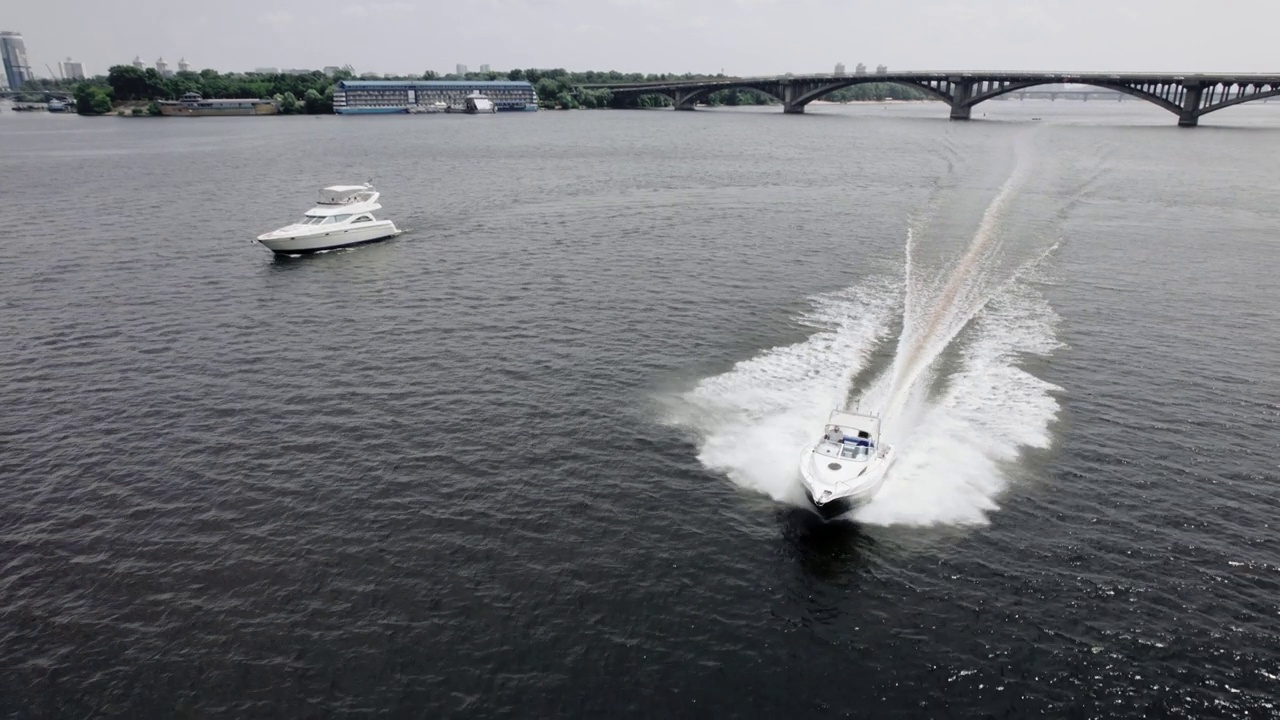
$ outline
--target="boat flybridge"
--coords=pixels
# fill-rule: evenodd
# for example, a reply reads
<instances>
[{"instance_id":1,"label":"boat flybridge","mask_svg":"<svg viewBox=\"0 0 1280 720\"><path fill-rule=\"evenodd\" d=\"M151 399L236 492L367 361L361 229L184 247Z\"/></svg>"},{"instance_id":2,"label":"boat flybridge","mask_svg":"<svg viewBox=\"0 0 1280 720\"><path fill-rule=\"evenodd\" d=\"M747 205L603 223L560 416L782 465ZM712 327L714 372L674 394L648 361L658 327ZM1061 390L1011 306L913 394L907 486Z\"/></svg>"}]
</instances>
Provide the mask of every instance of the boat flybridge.
<instances>
[{"instance_id":1,"label":"boat flybridge","mask_svg":"<svg viewBox=\"0 0 1280 720\"><path fill-rule=\"evenodd\" d=\"M257 240L277 254L290 255L306 254L369 243L401 234L392 221L375 219L373 212L382 208L378 201L380 194L370 183L362 185L339 185L322 188L317 205L306 212L302 220L268 233L258 236Z\"/></svg>"},{"instance_id":2,"label":"boat flybridge","mask_svg":"<svg viewBox=\"0 0 1280 720\"><path fill-rule=\"evenodd\" d=\"M869 501L881 488L887 471L894 460L894 452L891 447L880 443L881 418L871 415L836 410L831 413L822 438L804 449L799 462L803 485L808 497L821 514L830 517L841 514Z\"/></svg>"}]
</instances>

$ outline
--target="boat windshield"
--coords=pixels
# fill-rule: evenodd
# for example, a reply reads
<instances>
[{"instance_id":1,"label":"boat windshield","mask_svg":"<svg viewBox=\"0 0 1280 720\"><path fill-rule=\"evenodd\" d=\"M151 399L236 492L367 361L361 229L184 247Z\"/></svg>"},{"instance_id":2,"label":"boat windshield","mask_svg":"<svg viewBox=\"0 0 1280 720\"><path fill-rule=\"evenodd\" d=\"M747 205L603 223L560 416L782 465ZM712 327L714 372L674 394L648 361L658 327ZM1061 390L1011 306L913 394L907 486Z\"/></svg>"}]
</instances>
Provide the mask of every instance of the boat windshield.
<instances>
[{"instance_id":1,"label":"boat windshield","mask_svg":"<svg viewBox=\"0 0 1280 720\"><path fill-rule=\"evenodd\" d=\"M872 449L870 442L847 438L842 443L824 439L817 447L817 452L825 456L855 461L867 461L870 457Z\"/></svg>"},{"instance_id":2,"label":"boat windshield","mask_svg":"<svg viewBox=\"0 0 1280 720\"><path fill-rule=\"evenodd\" d=\"M859 445L843 444L840 455L842 458L857 461L866 461L870 455L870 447L867 445Z\"/></svg>"},{"instance_id":3,"label":"boat windshield","mask_svg":"<svg viewBox=\"0 0 1280 720\"><path fill-rule=\"evenodd\" d=\"M306 216L296 224L303 225L318 225L344 223L354 216L352 214L343 214L334 216Z\"/></svg>"}]
</instances>

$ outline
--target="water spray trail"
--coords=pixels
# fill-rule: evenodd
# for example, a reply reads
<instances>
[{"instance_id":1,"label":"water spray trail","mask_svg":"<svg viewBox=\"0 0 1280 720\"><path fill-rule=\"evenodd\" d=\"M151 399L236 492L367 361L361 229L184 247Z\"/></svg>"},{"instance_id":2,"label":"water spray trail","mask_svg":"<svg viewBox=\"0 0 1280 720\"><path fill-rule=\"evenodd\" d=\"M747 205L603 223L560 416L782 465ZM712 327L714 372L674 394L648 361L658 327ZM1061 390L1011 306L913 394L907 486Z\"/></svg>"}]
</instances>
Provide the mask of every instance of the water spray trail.
<instances>
[{"instance_id":1,"label":"water spray trail","mask_svg":"<svg viewBox=\"0 0 1280 720\"><path fill-rule=\"evenodd\" d=\"M912 275L914 245L912 232L908 232L906 269L907 279L903 330L894 364L888 400L882 414L892 417L900 413L921 375L981 307L981 285L977 276L983 268L983 261L996 251L1000 244L999 224L1010 202L1023 182L1026 165L1019 151L1014 170L985 211L972 241L939 294L931 301L927 317L917 318L914 313L921 289Z\"/></svg>"}]
</instances>

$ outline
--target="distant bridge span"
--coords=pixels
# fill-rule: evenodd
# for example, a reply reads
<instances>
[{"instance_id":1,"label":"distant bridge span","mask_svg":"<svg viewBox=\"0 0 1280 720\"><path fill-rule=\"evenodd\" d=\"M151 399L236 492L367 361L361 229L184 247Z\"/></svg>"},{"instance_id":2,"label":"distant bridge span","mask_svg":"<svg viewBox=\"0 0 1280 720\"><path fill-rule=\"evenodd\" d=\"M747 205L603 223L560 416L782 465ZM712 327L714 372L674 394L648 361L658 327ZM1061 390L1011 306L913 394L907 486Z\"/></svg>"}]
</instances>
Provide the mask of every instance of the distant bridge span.
<instances>
[{"instance_id":1,"label":"distant bridge span","mask_svg":"<svg viewBox=\"0 0 1280 720\"><path fill-rule=\"evenodd\" d=\"M39 89L33 90L22 90L0 89L0 98L13 98L25 95L39 95L43 96L45 101L55 98L67 100L72 99L74 95L72 91Z\"/></svg>"},{"instance_id":2,"label":"distant bridge span","mask_svg":"<svg viewBox=\"0 0 1280 720\"><path fill-rule=\"evenodd\" d=\"M976 104L1016 91L1045 84L1083 84L1132 96L1154 104L1178 116L1178 125L1185 127L1194 127L1203 115L1230 106L1280 95L1280 75L1238 74L1211 74L1011 72L897 72L889 73L842 75L817 75L665 81L660 82L578 85L583 89L606 89L616 96L663 95L671 99L676 110L691 110L709 95L720 90L745 88L760 91L777 99L788 114L802 114L809 103L835 90L866 83L891 83L913 87L949 105L951 120L968 120Z\"/></svg>"}]
</instances>

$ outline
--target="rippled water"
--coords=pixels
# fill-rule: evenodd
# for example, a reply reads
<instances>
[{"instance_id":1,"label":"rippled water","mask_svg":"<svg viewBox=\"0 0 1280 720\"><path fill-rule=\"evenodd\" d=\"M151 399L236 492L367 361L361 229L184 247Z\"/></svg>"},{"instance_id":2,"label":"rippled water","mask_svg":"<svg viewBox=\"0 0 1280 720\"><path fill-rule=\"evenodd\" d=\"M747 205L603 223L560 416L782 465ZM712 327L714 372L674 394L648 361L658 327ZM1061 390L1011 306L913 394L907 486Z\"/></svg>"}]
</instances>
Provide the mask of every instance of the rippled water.
<instances>
[{"instance_id":1,"label":"rippled water","mask_svg":"<svg viewBox=\"0 0 1280 720\"><path fill-rule=\"evenodd\" d=\"M819 107L801 118L774 111L540 113L535 116L134 120L0 114L0 205L5 208L0 296L0 714L22 717L663 716L1275 716L1280 673L1280 544L1277 539L1280 356L1279 108L1243 105L1188 131L1145 104L988 102L986 122L950 123L938 105ZM846 403L881 411L900 458L879 497L848 520L826 524L802 507L796 453L831 408ZM384 193L385 214L410 231L389 243L306 258L276 259L249 239L300 214L319 185L371 178Z\"/></svg>"}]
</instances>

